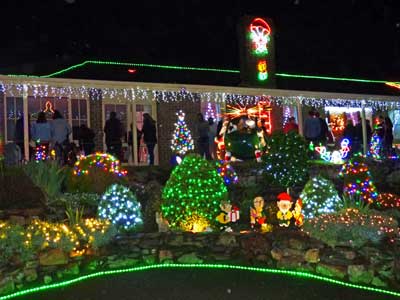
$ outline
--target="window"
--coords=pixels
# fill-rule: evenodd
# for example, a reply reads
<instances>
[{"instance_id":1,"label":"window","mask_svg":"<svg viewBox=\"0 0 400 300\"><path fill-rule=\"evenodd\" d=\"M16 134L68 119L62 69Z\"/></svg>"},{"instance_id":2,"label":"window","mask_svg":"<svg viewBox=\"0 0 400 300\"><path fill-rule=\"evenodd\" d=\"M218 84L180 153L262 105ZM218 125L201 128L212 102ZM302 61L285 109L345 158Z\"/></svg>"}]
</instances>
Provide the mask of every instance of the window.
<instances>
[{"instance_id":1,"label":"window","mask_svg":"<svg viewBox=\"0 0 400 300\"><path fill-rule=\"evenodd\" d=\"M79 127L82 125L85 125L89 127L88 120L88 103L87 99L71 99L71 112L72 130L73 140L78 140Z\"/></svg>"},{"instance_id":2,"label":"window","mask_svg":"<svg viewBox=\"0 0 400 300\"><path fill-rule=\"evenodd\" d=\"M16 124L17 120L22 117L23 113L23 98L21 97L7 97L6 100L6 139L5 139L7 142L12 141L14 141ZM22 134L23 137L23 131L21 134Z\"/></svg>"},{"instance_id":3,"label":"window","mask_svg":"<svg viewBox=\"0 0 400 300\"><path fill-rule=\"evenodd\" d=\"M28 96L28 111L30 118L30 122L31 124L35 122L37 118L37 115L40 111L44 111L48 120L52 119L52 113L56 110L60 111L60 112L65 119L69 120L68 97L62 97L61 98L55 97L38 97Z\"/></svg>"},{"instance_id":4,"label":"window","mask_svg":"<svg viewBox=\"0 0 400 300\"><path fill-rule=\"evenodd\" d=\"M138 105L140 104L136 105L136 126L138 133L143 129L143 114L148 113L151 117L152 113L152 106L150 105ZM148 157L147 148L144 142L143 136L142 134L138 134L137 137L137 149L138 163L141 164L148 164Z\"/></svg>"},{"instance_id":5,"label":"window","mask_svg":"<svg viewBox=\"0 0 400 300\"><path fill-rule=\"evenodd\" d=\"M201 112L203 115L205 120L208 120L210 117L214 119L214 122L218 122L221 118L221 109L220 104L209 102L201 102Z\"/></svg>"}]
</instances>

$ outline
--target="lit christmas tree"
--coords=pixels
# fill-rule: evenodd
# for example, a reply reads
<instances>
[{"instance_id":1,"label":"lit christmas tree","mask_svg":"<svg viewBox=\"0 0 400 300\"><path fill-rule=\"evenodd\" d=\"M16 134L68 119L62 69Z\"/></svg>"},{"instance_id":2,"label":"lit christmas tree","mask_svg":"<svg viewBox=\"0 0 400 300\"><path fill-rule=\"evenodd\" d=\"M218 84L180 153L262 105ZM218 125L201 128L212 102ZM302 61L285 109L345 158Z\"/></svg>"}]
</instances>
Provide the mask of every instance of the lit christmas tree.
<instances>
[{"instance_id":1,"label":"lit christmas tree","mask_svg":"<svg viewBox=\"0 0 400 300\"><path fill-rule=\"evenodd\" d=\"M180 155L185 155L187 151L194 150L194 148L193 139L185 121L185 113L181 110L175 114L178 116L178 121L175 125L175 130L173 135L173 139L171 141L171 148L173 152Z\"/></svg>"},{"instance_id":2,"label":"lit christmas tree","mask_svg":"<svg viewBox=\"0 0 400 300\"><path fill-rule=\"evenodd\" d=\"M378 193L376 188L371 178L371 175L366 164L361 156L355 156L344 165L343 166L339 176L343 177L344 181L344 188L343 193L349 196L358 196L363 199L365 203L372 203L377 199Z\"/></svg>"},{"instance_id":3,"label":"lit christmas tree","mask_svg":"<svg viewBox=\"0 0 400 300\"><path fill-rule=\"evenodd\" d=\"M380 160L382 159L382 141L379 136L375 133L372 137L371 139L371 143L369 151L370 155L375 159Z\"/></svg>"},{"instance_id":4,"label":"lit christmas tree","mask_svg":"<svg viewBox=\"0 0 400 300\"><path fill-rule=\"evenodd\" d=\"M180 228L189 231L203 231L212 224L220 209L220 205L221 201L226 201L228 196L227 189L222 178L217 172L214 166L209 162L198 155L190 154L185 157L180 165L177 166L173 171L163 190L161 209L163 217L167 220L172 228Z\"/></svg>"},{"instance_id":5,"label":"lit christmas tree","mask_svg":"<svg viewBox=\"0 0 400 300\"><path fill-rule=\"evenodd\" d=\"M142 225L143 222L140 203L137 201L136 197L130 189L124 186L116 184L112 184L104 194L101 199L98 208L98 214L99 218L103 219L107 219L119 229L130 230L134 229Z\"/></svg>"},{"instance_id":6,"label":"lit christmas tree","mask_svg":"<svg viewBox=\"0 0 400 300\"><path fill-rule=\"evenodd\" d=\"M331 213L335 212L340 206L341 200L339 196L337 191L331 181L326 179L321 176L316 176L308 181L300 195L303 202L303 209L304 215L308 218L312 218L318 216L322 214Z\"/></svg>"},{"instance_id":7,"label":"lit christmas tree","mask_svg":"<svg viewBox=\"0 0 400 300\"><path fill-rule=\"evenodd\" d=\"M207 122L209 118L212 118L215 123L216 119L215 113L212 107L211 103L208 102L207 105L207 109L205 113L205 119Z\"/></svg>"},{"instance_id":8,"label":"lit christmas tree","mask_svg":"<svg viewBox=\"0 0 400 300\"><path fill-rule=\"evenodd\" d=\"M308 174L308 157L307 152L308 147L306 142L303 137L294 132L290 132L286 135L281 132L274 132L271 137L266 140L267 146L263 159L266 164L266 176L270 181L283 187L292 187L298 184L301 184L306 181Z\"/></svg>"},{"instance_id":9,"label":"lit christmas tree","mask_svg":"<svg viewBox=\"0 0 400 300\"><path fill-rule=\"evenodd\" d=\"M217 160L216 165L218 174L222 177L224 181L227 186L231 184L237 184L238 182L238 176L231 164L227 161L223 160Z\"/></svg>"}]
</instances>

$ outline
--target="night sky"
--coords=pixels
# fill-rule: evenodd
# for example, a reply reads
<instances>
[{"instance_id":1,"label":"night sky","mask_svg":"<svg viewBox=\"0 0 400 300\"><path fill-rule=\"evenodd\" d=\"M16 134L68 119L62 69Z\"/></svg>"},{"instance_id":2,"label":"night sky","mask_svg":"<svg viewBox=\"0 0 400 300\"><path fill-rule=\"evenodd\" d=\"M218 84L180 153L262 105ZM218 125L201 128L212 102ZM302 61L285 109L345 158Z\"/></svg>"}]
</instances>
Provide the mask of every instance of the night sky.
<instances>
[{"instance_id":1,"label":"night sky","mask_svg":"<svg viewBox=\"0 0 400 300\"><path fill-rule=\"evenodd\" d=\"M342 76L375 79L400 80L400 0L314 0L259 0L203 1L195 0L179 1L137 0L123 1L117 0L103 1L81 0L1 0L1 12L2 45L0 49L0 73L10 69L25 73L41 73L54 70L63 65L80 62L87 59L97 59L143 63L168 64L228 68L240 68L237 34L237 23L243 15L262 16L272 18L275 24L276 63L278 72L320 75ZM35 67L39 62L42 67Z\"/></svg>"}]
</instances>

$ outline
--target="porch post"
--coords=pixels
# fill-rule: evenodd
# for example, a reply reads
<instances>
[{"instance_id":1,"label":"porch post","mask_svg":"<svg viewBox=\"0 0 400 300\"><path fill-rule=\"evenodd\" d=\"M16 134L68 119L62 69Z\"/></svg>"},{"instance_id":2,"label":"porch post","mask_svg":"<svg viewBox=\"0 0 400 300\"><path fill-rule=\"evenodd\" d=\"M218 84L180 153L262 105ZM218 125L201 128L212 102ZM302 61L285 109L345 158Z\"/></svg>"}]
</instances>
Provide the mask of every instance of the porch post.
<instances>
[{"instance_id":1,"label":"porch post","mask_svg":"<svg viewBox=\"0 0 400 300\"><path fill-rule=\"evenodd\" d=\"M367 155L367 135L366 118L364 102L362 105L361 117L362 121L362 128L363 146L363 154L366 155Z\"/></svg>"},{"instance_id":2,"label":"porch post","mask_svg":"<svg viewBox=\"0 0 400 300\"><path fill-rule=\"evenodd\" d=\"M297 100L297 112L298 122L299 134L303 136L303 111L300 97L298 97Z\"/></svg>"},{"instance_id":3,"label":"porch post","mask_svg":"<svg viewBox=\"0 0 400 300\"><path fill-rule=\"evenodd\" d=\"M23 148L25 161L29 161L30 160L29 153L29 127L30 127L28 115L29 114L28 107L28 88L25 84L23 87L23 116L24 144L24 150Z\"/></svg>"}]
</instances>

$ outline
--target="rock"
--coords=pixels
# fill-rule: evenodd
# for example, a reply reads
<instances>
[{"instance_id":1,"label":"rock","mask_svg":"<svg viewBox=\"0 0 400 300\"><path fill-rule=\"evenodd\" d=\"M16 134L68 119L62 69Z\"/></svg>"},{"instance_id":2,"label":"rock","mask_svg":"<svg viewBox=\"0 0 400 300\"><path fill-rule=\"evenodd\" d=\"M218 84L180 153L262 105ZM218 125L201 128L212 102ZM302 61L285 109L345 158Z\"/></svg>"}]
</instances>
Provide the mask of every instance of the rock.
<instances>
[{"instance_id":1,"label":"rock","mask_svg":"<svg viewBox=\"0 0 400 300\"><path fill-rule=\"evenodd\" d=\"M36 280L37 280L38 276L36 269L30 268L32 269L26 269L24 270L25 280L28 282L32 282Z\"/></svg>"},{"instance_id":2,"label":"rock","mask_svg":"<svg viewBox=\"0 0 400 300\"><path fill-rule=\"evenodd\" d=\"M378 277L374 277L371 282L372 285L379 287L387 287L388 285Z\"/></svg>"},{"instance_id":3,"label":"rock","mask_svg":"<svg viewBox=\"0 0 400 300\"><path fill-rule=\"evenodd\" d=\"M310 249L305 252L304 258L306 262L311 263L318 263L320 261L319 254L319 249L313 248L315 249Z\"/></svg>"},{"instance_id":4,"label":"rock","mask_svg":"<svg viewBox=\"0 0 400 300\"><path fill-rule=\"evenodd\" d=\"M238 245L238 243L235 235L228 233L221 233L216 243L216 245L218 245L226 247L237 247Z\"/></svg>"},{"instance_id":5,"label":"rock","mask_svg":"<svg viewBox=\"0 0 400 300\"><path fill-rule=\"evenodd\" d=\"M182 234L171 235L172 239L168 242L168 245L172 246L176 246L177 247L182 246L183 242L184 244L184 239Z\"/></svg>"},{"instance_id":6,"label":"rock","mask_svg":"<svg viewBox=\"0 0 400 300\"><path fill-rule=\"evenodd\" d=\"M270 261L270 257L264 254L260 254L262 255L257 255L255 259L256 261L263 262L268 262ZM229 260L229 257L228 258Z\"/></svg>"},{"instance_id":7,"label":"rock","mask_svg":"<svg viewBox=\"0 0 400 300\"><path fill-rule=\"evenodd\" d=\"M118 259L113 261L109 261L108 263L108 267L111 269L116 269L132 267L137 265L140 261L139 259L127 258L123 259Z\"/></svg>"},{"instance_id":8,"label":"rock","mask_svg":"<svg viewBox=\"0 0 400 300\"><path fill-rule=\"evenodd\" d=\"M226 254L216 254L212 256L216 261L226 261L231 259L231 256Z\"/></svg>"},{"instance_id":9,"label":"rock","mask_svg":"<svg viewBox=\"0 0 400 300\"><path fill-rule=\"evenodd\" d=\"M145 248L153 248L158 246L161 245L161 239L142 239L141 244L140 242L140 247Z\"/></svg>"},{"instance_id":10,"label":"rock","mask_svg":"<svg viewBox=\"0 0 400 300\"><path fill-rule=\"evenodd\" d=\"M284 257L280 260L277 263L277 268L280 269L291 269L291 270L300 268L302 266L303 258L301 257L296 256L292 257Z\"/></svg>"},{"instance_id":11,"label":"rock","mask_svg":"<svg viewBox=\"0 0 400 300\"><path fill-rule=\"evenodd\" d=\"M306 240L294 238L290 238L289 241L289 247L293 249L300 250L304 250L308 247L307 242Z\"/></svg>"},{"instance_id":12,"label":"rock","mask_svg":"<svg viewBox=\"0 0 400 300\"><path fill-rule=\"evenodd\" d=\"M169 260L173 260L173 255L171 251L169 250L159 250L159 260L161 263L168 259Z\"/></svg>"},{"instance_id":13,"label":"rock","mask_svg":"<svg viewBox=\"0 0 400 300\"><path fill-rule=\"evenodd\" d=\"M179 257L177 261L180 263L189 264L198 264L203 263L203 261L202 259L198 257L196 253L192 252L192 253L181 255L183 256Z\"/></svg>"},{"instance_id":14,"label":"rock","mask_svg":"<svg viewBox=\"0 0 400 300\"><path fill-rule=\"evenodd\" d=\"M0 295L4 294L8 294L12 293L15 289L15 285L13 279L10 277L6 277L1 280L0 281Z\"/></svg>"},{"instance_id":15,"label":"rock","mask_svg":"<svg viewBox=\"0 0 400 300\"><path fill-rule=\"evenodd\" d=\"M273 248L270 252L273 259L279 261L283 258L283 251L281 249L277 248Z\"/></svg>"},{"instance_id":16,"label":"rock","mask_svg":"<svg viewBox=\"0 0 400 300\"><path fill-rule=\"evenodd\" d=\"M80 271L79 264L77 263L71 263L73 264L69 264L63 271L62 269L62 274L65 276L79 275Z\"/></svg>"},{"instance_id":17,"label":"rock","mask_svg":"<svg viewBox=\"0 0 400 300\"><path fill-rule=\"evenodd\" d=\"M39 261L40 265L44 266L63 265L67 264L68 262L68 256L60 249L52 249L48 251L43 253L39 255Z\"/></svg>"},{"instance_id":18,"label":"rock","mask_svg":"<svg viewBox=\"0 0 400 300\"><path fill-rule=\"evenodd\" d=\"M43 282L46 284L48 284L52 282L52 277L48 275L45 275L43 279Z\"/></svg>"},{"instance_id":19,"label":"rock","mask_svg":"<svg viewBox=\"0 0 400 300\"><path fill-rule=\"evenodd\" d=\"M296 256L299 257L303 257L305 253L303 251L295 249L285 248L283 250L282 248L283 256L286 257L292 257Z\"/></svg>"},{"instance_id":20,"label":"rock","mask_svg":"<svg viewBox=\"0 0 400 300\"><path fill-rule=\"evenodd\" d=\"M143 259L144 263L148 264L149 265L155 264L157 259L156 255L152 254L150 255L144 256Z\"/></svg>"},{"instance_id":21,"label":"rock","mask_svg":"<svg viewBox=\"0 0 400 300\"><path fill-rule=\"evenodd\" d=\"M373 270L367 270L365 266L363 265L349 265L347 271L349 276L349 280L352 282L357 283L363 283L367 284L371 282L374 276L374 274Z\"/></svg>"},{"instance_id":22,"label":"rock","mask_svg":"<svg viewBox=\"0 0 400 300\"><path fill-rule=\"evenodd\" d=\"M341 266L331 265L323 263L319 263L316 267L316 272L322 275L330 277L336 277L342 279L347 275L347 271L346 267Z\"/></svg>"},{"instance_id":23,"label":"rock","mask_svg":"<svg viewBox=\"0 0 400 300\"><path fill-rule=\"evenodd\" d=\"M26 223L26 221L24 217L23 216L13 215L9 217L9 222L12 224L21 225L19 226L24 226Z\"/></svg>"}]
</instances>

